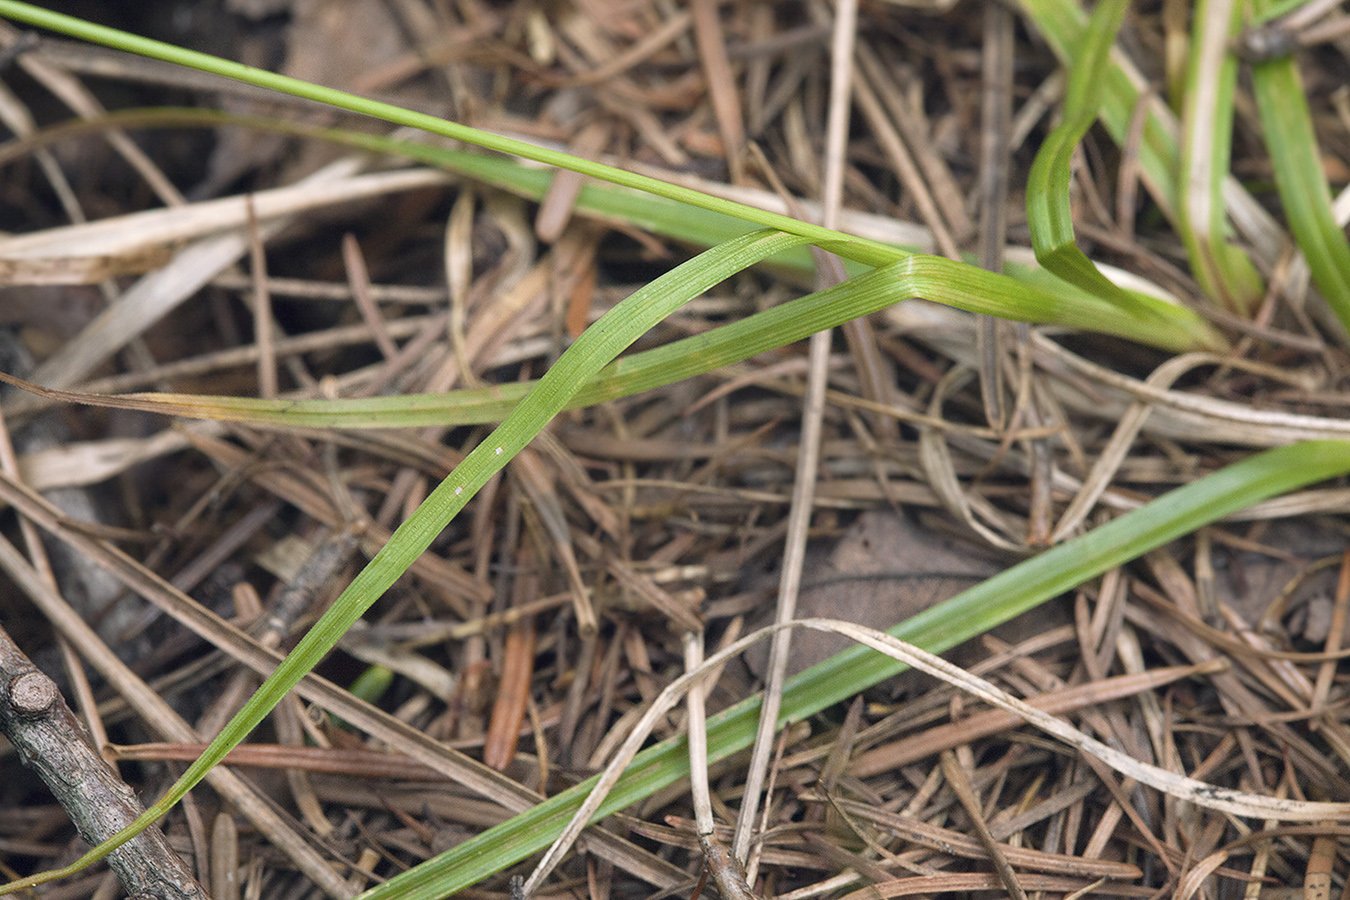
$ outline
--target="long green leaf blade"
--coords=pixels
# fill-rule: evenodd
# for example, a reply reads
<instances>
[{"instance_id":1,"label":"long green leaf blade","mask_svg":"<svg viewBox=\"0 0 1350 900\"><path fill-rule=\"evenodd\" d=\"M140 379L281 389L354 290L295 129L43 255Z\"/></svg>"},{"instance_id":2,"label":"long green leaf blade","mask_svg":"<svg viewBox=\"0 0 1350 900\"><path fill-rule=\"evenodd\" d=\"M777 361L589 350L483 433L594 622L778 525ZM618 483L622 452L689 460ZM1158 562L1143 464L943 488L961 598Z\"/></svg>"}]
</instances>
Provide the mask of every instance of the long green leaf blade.
<instances>
[{"instance_id":1,"label":"long green leaf blade","mask_svg":"<svg viewBox=\"0 0 1350 900\"><path fill-rule=\"evenodd\" d=\"M711 286L777 252L801 242L802 238L779 232L758 232L720 245L662 275L627 298L579 336L508 417L441 482L370 561L163 798L118 835L96 847L69 868L7 884L1 893L69 874L100 859L162 816L234 748L335 644L365 610L386 591L429 546L474 494L543 429L576 389L650 327Z\"/></svg>"},{"instance_id":2,"label":"long green leaf blade","mask_svg":"<svg viewBox=\"0 0 1350 900\"><path fill-rule=\"evenodd\" d=\"M82 39L220 75L344 109L569 170L601 180L799 236L846 259L871 266L881 266L904 257L906 252L882 243L856 237L654 179L382 103L98 25L15 0L0 0L0 14ZM1177 331L1195 341L1188 346L1214 346L1214 336L1195 315L1174 307L1168 309L1161 322L1154 317L1156 307L1100 278L1117 303L1140 318L1153 337L1144 339L1159 346L1175 347ZM1085 324L1097 318L1089 314L1078 317Z\"/></svg>"},{"instance_id":3,"label":"long green leaf blade","mask_svg":"<svg viewBox=\"0 0 1350 900\"><path fill-rule=\"evenodd\" d=\"M1350 442L1316 441L1263 452L1178 489L1087 534L1060 545L890 629L891 635L938 654L1106 571L1247 506L1301 487L1350 472ZM361 895L360 900L437 900L470 886L549 845L587 794L593 779L576 786ZM784 693L781 722L798 721L904 670L902 664L872 651L854 647L790 679ZM684 739L673 739L642 752L609 796L597 819L630 805L686 775L688 762ZM744 748L753 740L760 701L758 697L742 702L708 722L708 754L711 763Z\"/></svg>"},{"instance_id":4,"label":"long green leaf blade","mask_svg":"<svg viewBox=\"0 0 1350 900\"><path fill-rule=\"evenodd\" d=\"M870 265L881 265L895 260L899 254L892 247L719 198L692 189L673 184L406 109L100 25L17 0L0 0L0 15L94 43L207 72L342 109L567 170L698 207L735 216L756 225L795 234L844 257Z\"/></svg>"},{"instance_id":5,"label":"long green leaf blade","mask_svg":"<svg viewBox=\"0 0 1350 900\"><path fill-rule=\"evenodd\" d=\"M1331 194L1322 170L1322 165L1307 99L1294 59L1285 57L1252 65L1252 81L1264 138L1273 164L1277 189L1297 245L1306 258L1315 283L1346 331L1350 335L1350 245L1334 217Z\"/></svg>"},{"instance_id":6,"label":"long green leaf blade","mask_svg":"<svg viewBox=\"0 0 1350 900\"><path fill-rule=\"evenodd\" d=\"M1100 0L1090 19L1069 74L1062 121L1045 140L1037 154L1029 174L1026 199L1029 229L1036 258L1041 265L1061 278L1137 316L1146 317L1157 313L1136 296L1108 280L1076 245L1072 216L1070 189L1073 157L1076 147L1096 119L1100 109L1110 67L1109 55L1130 0Z\"/></svg>"},{"instance_id":7,"label":"long green leaf blade","mask_svg":"<svg viewBox=\"0 0 1350 900\"><path fill-rule=\"evenodd\" d=\"M743 360L908 299L920 297L967 310L1020 321L1050 323L1115 333L1178 351L1200 343L1196 336L1140 319L1038 269L1021 270L1019 280L939 257L915 255L822 290L700 334L624 358L603 368L567 400L564 408L581 408L663 386ZM476 424L502 421L534 384L514 383L447 393L336 400L286 400L147 393L112 397L45 390L0 373L0 379L66 401L134 408L174 415L293 427L377 428ZM1205 329L1203 346L1223 347L1222 339ZM1159 301L1146 297L1141 302L1158 303L1157 321L1172 311Z\"/></svg>"},{"instance_id":8,"label":"long green leaf blade","mask_svg":"<svg viewBox=\"0 0 1350 900\"><path fill-rule=\"evenodd\" d=\"M1175 219L1178 184L1178 147L1174 123L1165 119L1165 110L1155 108L1147 113L1138 149L1141 175L1164 214L1171 220ZM1084 39L1088 17L1076 0L1017 0L1029 23L1044 37L1063 64L1071 70L1076 65ZM1125 142L1132 118L1141 99L1142 89L1121 66L1111 63L1105 72L1100 120L1119 146Z\"/></svg>"}]
</instances>

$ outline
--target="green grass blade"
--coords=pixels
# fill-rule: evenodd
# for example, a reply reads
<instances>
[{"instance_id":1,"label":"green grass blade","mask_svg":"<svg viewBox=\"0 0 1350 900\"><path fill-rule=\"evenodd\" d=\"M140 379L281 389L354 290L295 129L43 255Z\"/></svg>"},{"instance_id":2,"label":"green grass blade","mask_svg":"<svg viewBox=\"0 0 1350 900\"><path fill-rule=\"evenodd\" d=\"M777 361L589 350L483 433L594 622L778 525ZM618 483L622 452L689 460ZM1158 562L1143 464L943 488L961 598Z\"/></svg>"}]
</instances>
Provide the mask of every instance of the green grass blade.
<instances>
[{"instance_id":1,"label":"green grass blade","mask_svg":"<svg viewBox=\"0 0 1350 900\"><path fill-rule=\"evenodd\" d=\"M236 127L324 142L379 154L386 154L456 173L537 203L543 199L556 173L553 169L524 163L498 155L439 146L355 130L198 108L159 107L120 110L92 119L80 119L49 126L27 138L0 144L0 167L24 158L36 149L79 136L101 132L110 127L133 129L181 127ZM574 204L578 213L630 225L702 250L758 229L744 218L601 181L587 181ZM806 246L797 246L780 253L768 263L779 270L790 270L804 286L814 283L815 262ZM844 265L850 275L863 273L873 267L845 258ZM888 245L897 259L920 250L916 247Z\"/></svg>"},{"instance_id":2,"label":"green grass blade","mask_svg":"<svg viewBox=\"0 0 1350 900\"><path fill-rule=\"evenodd\" d=\"M1179 212L1177 227L1186 247L1192 270L1204 293L1232 311L1246 316L1264 294L1263 280L1246 253L1234 243L1225 212L1223 185L1230 168L1232 131L1239 60L1230 47L1241 23L1241 9L1236 0L1199 0L1193 12L1194 25L1183 96L1181 166L1187 176L1179 187Z\"/></svg>"},{"instance_id":3,"label":"green grass blade","mask_svg":"<svg viewBox=\"0 0 1350 900\"><path fill-rule=\"evenodd\" d=\"M1178 147L1175 124L1167 119L1165 111L1156 107L1147 114L1138 150L1141 176L1165 216L1175 222L1178 191ZM1071 71L1078 62L1089 18L1076 0L1018 0L1018 4L1029 24L1041 34L1064 65ZM1141 88L1121 66L1112 62L1103 74L1102 101L1099 118L1115 142L1121 146L1126 141L1132 117L1141 99Z\"/></svg>"},{"instance_id":4,"label":"green grass blade","mask_svg":"<svg viewBox=\"0 0 1350 900\"><path fill-rule=\"evenodd\" d=\"M891 634L931 652L944 651L1087 580L1251 504L1350 471L1350 442L1316 441L1263 452L1174 491L1099 528L1022 563L890 630ZM594 778L564 792L361 895L360 900L435 900L466 888L549 845L587 794ZM904 669L901 663L856 646L788 680L780 720L797 721L849 697ZM637 802L687 775L687 752L683 739L673 739L642 752L609 796L597 819ZM745 748L753 740L760 702L758 697L742 702L708 722L708 752L710 763Z\"/></svg>"},{"instance_id":5,"label":"green grass blade","mask_svg":"<svg viewBox=\"0 0 1350 900\"><path fill-rule=\"evenodd\" d=\"M1099 114L1110 64L1109 55L1130 0L1100 0L1090 19L1077 55L1070 69L1061 124L1049 134L1037 154L1028 177L1026 205L1034 253L1041 265L1061 278L1139 317L1154 313L1136 295L1110 282L1075 244L1070 192L1073 155L1077 146Z\"/></svg>"},{"instance_id":6,"label":"green grass blade","mask_svg":"<svg viewBox=\"0 0 1350 900\"><path fill-rule=\"evenodd\" d=\"M848 259L872 266L894 261L899 255L894 248L879 242L859 238L648 177L391 105L100 25L15 0L0 0L0 16L121 50L207 72L342 109L567 170L701 208L734 216L759 226L795 234Z\"/></svg>"},{"instance_id":7,"label":"green grass blade","mask_svg":"<svg viewBox=\"0 0 1350 900\"><path fill-rule=\"evenodd\" d=\"M475 448L394 533L389 541L358 575L164 797L118 835L95 848L69 868L7 885L0 893L70 874L106 855L166 813L178 800L237 745L336 643L358 617L396 581L482 486L525 446L562 409L571 393L657 322L694 297L733 274L803 240L797 236L776 232L759 232L723 244L665 274L632 294L579 336L500 426Z\"/></svg>"},{"instance_id":8,"label":"green grass blade","mask_svg":"<svg viewBox=\"0 0 1350 900\"><path fill-rule=\"evenodd\" d=\"M1273 164L1277 189L1297 245L1306 258L1315 283L1346 331L1350 335L1350 244L1334 218L1331 194L1325 178L1306 95L1294 59L1286 57L1253 64L1251 75L1263 135Z\"/></svg>"},{"instance_id":9,"label":"green grass blade","mask_svg":"<svg viewBox=\"0 0 1350 900\"><path fill-rule=\"evenodd\" d=\"M695 208L795 234L846 259L869 266L884 265L909 255L904 251L879 242L858 238L640 175L486 133L468 127L203 54L96 25L13 0L0 0L0 14L98 43L203 70L412 127L563 168ZM1216 346L1217 338L1194 314L1177 307L1150 304L1102 279L1123 306L1141 319L1146 327L1120 332L1124 337L1146 333L1145 342L1176 349ZM625 207L619 214L640 225L651 213L650 198L610 191L606 198L610 204ZM454 162L479 178L502 177L504 161L460 153ZM1114 320L1085 311L1076 317L1080 327L1098 330L1092 322ZM590 184L582 190L581 203L591 202L598 186ZM549 175L516 171L515 177L521 182ZM668 224L682 218L666 209L658 218ZM441 165L452 166L450 155L443 155ZM438 151L422 148L428 160ZM1152 316L1155 309L1163 310L1162 321ZM1080 301L1092 295L1083 292Z\"/></svg>"},{"instance_id":10,"label":"green grass blade","mask_svg":"<svg viewBox=\"0 0 1350 900\"><path fill-rule=\"evenodd\" d=\"M1195 314L1143 297L1159 307L1151 322L1123 311L1041 269L1022 269L1016 279L938 257L914 255L842 283L705 332L612 362L574 392L564 408L581 408L660 387L743 360L916 296L971 311L1021 321L1056 324L1113 333L1177 351L1202 342L1167 320L1202 326ZM113 397L46 390L0 373L0 379L58 400L137 409L181 416L293 427L385 428L501 422L534 385L517 383L447 393L332 400L272 400L216 396L143 393ZM1206 345L1223 347L1221 339L1205 331Z\"/></svg>"}]
</instances>

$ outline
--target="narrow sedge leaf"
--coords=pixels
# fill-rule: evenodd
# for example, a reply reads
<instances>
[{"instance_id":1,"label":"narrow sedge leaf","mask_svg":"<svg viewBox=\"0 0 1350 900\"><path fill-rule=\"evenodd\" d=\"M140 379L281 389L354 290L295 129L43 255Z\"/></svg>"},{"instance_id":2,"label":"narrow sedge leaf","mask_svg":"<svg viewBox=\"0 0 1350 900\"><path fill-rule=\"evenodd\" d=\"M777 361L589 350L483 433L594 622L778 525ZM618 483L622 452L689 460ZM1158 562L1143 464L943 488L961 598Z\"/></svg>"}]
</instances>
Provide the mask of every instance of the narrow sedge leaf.
<instances>
[{"instance_id":1,"label":"narrow sedge leaf","mask_svg":"<svg viewBox=\"0 0 1350 900\"><path fill-rule=\"evenodd\" d=\"M1098 116L1110 63L1109 55L1130 0L1100 0L1090 19L1079 53L1070 70L1062 121L1045 140L1036 157L1028 178L1027 195L1028 222L1035 254L1040 264L1055 275L1136 316L1152 318L1156 311L1134 294L1109 281L1076 245L1072 219L1070 185L1074 150Z\"/></svg>"},{"instance_id":2,"label":"narrow sedge leaf","mask_svg":"<svg viewBox=\"0 0 1350 900\"><path fill-rule=\"evenodd\" d=\"M1225 211L1222 186L1229 172L1238 61L1230 46L1241 22L1241 7L1237 0L1199 0L1193 13L1193 30L1183 96L1181 166L1187 176L1179 186L1180 214L1176 225L1186 247L1192 270L1205 293L1233 312L1245 316L1264 294L1263 280L1244 250L1234 243Z\"/></svg>"},{"instance_id":3,"label":"narrow sedge leaf","mask_svg":"<svg viewBox=\"0 0 1350 900\"><path fill-rule=\"evenodd\" d=\"M1169 120L1160 102L1150 102L1138 148L1141 177L1165 216L1174 221L1177 204L1179 155L1174 123ZM1072 72L1081 55L1087 29L1087 17L1077 0L1017 0L1028 21L1044 38L1064 65ZM1122 67L1112 61L1102 73L1102 102L1099 114L1101 121L1117 145L1125 144L1132 119L1141 100L1141 88Z\"/></svg>"},{"instance_id":4,"label":"narrow sedge leaf","mask_svg":"<svg viewBox=\"0 0 1350 900\"><path fill-rule=\"evenodd\" d=\"M1264 138L1273 164L1277 189L1297 245L1306 258L1315 284L1345 329L1350 335L1350 245L1334 217L1330 190L1322 172L1322 163L1306 96L1294 59L1285 57L1252 65L1252 82Z\"/></svg>"},{"instance_id":5,"label":"narrow sedge leaf","mask_svg":"<svg viewBox=\"0 0 1350 900\"><path fill-rule=\"evenodd\" d=\"M330 129L258 117L241 117L210 110L182 109L120 111L93 122L81 121L49 128L38 140L12 142L26 152L63 137L116 123L122 128L190 124L233 125L318 139L376 152L394 154L459 173L534 201L544 197L554 173L499 157L340 129ZM1008 263L1003 274L1059 299L1061 309L1080 303L1085 307L1076 318L1077 328L1116 334L1169 350L1223 349L1227 344L1191 310L1142 294L1123 292L1144 311L1137 322L1128 321L1110 312L1111 305L1089 290L1023 265ZM701 248L749 233L749 225L742 219L601 182L585 184L576 203L578 211L627 224ZM796 246L764 262L802 274L814 272L815 262L805 248ZM224 400L196 413L165 408L158 411L191 416L229 419L233 401ZM418 418L398 422L392 418L384 423L329 422L307 421L307 425L331 424L346 427L399 427L432 421ZM439 425L500 420L510 406L488 400L489 407L504 411L481 418L440 421ZM1065 260L1068 266L1081 265L1090 277L1103 278L1093 264L1073 248L1078 258ZM21 155L12 144L0 148L0 166ZM873 267L845 259L850 276L867 272ZM1010 313L1006 316L1043 324L1067 324L1058 320L1039 320ZM913 254L912 248L894 247L897 260ZM74 402L99 402L70 395L61 398ZM247 411L241 421L264 422ZM923 284L914 283L915 296L924 296ZM835 327L847 319L837 319L820 326ZM177 402L196 406L197 401L179 397ZM385 407L385 399L372 401L377 409ZM845 254L848 246L830 245ZM805 334L782 339L785 344ZM966 309L958 297L953 305ZM256 407L260 416L269 407Z\"/></svg>"},{"instance_id":6,"label":"narrow sedge leaf","mask_svg":"<svg viewBox=\"0 0 1350 900\"><path fill-rule=\"evenodd\" d=\"M0 15L94 43L218 75L471 144L487 149L523 158L739 218L757 225L798 235L837 254L870 265L881 265L895 260L899 254L894 248L879 242L859 238L648 177L381 102L114 29L15 0L0 0Z\"/></svg>"},{"instance_id":7,"label":"narrow sedge leaf","mask_svg":"<svg viewBox=\"0 0 1350 900\"><path fill-rule=\"evenodd\" d=\"M803 239L793 235L768 231L748 235L712 249L665 274L635 292L581 334L501 424L461 462L394 533L386 544L344 591L164 797L118 835L99 845L71 866L0 886L0 894L70 874L105 856L166 813L273 709L304 675L312 669L352 625L429 546L471 497L544 428L576 389L657 322L722 280Z\"/></svg>"},{"instance_id":8,"label":"narrow sedge leaf","mask_svg":"<svg viewBox=\"0 0 1350 900\"><path fill-rule=\"evenodd\" d=\"M309 123L198 108L157 107L119 110L90 120L76 119L43 128L31 136L0 144L0 166L28 157L37 149L78 136L101 133L110 128L233 127L327 142L340 146L402 158L462 175L534 202L542 200L557 172L551 168L525 163L499 155L453 148L344 128L318 126ZM575 203L576 212L636 227L702 249L748 233L759 227L744 218L601 181L586 181ZM816 265L809 250L799 245L774 257L768 264L803 274L802 283L811 284ZM858 274L873 267L845 258L844 264L849 274ZM895 247L894 259L918 251L918 247ZM840 253L849 253L848 246L839 246Z\"/></svg>"},{"instance_id":9,"label":"narrow sedge leaf","mask_svg":"<svg viewBox=\"0 0 1350 900\"><path fill-rule=\"evenodd\" d=\"M0 14L96 43L212 73L429 132L575 172L612 183L799 236L848 260L879 267L903 257L904 252L885 244L848 235L651 178L510 139L448 121L175 46L102 26L14 0L0 0ZM1146 319L1150 317L1150 304L1130 302L1138 296L1115 287L1103 277L1101 281L1122 307ZM1178 326L1181 313L1173 313L1164 321L1151 322L1157 333ZM1183 331L1188 334L1204 329L1197 321ZM1171 347L1176 342L1155 340L1148 342ZM635 221L640 221L640 208L634 208ZM1078 273L1082 265L1065 270Z\"/></svg>"},{"instance_id":10,"label":"narrow sedge leaf","mask_svg":"<svg viewBox=\"0 0 1350 900\"><path fill-rule=\"evenodd\" d=\"M565 408L582 408L659 387L747 359L916 296L970 311L1021 321L1053 324L1117 334L1175 351L1201 346L1221 349L1225 343L1189 310L1142 296L1140 304L1151 304L1147 318L1125 312L1043 270L1014 267L1016 279L936 256L914 255L844 282L708 331L618 360L603 368L566 401ZM50 390L0 372L0 380L52 399L207 419L293 427L383 428L477 424L501 421L534 385L515 383L447 393L332 400L273 400L216 396L145 393L114 396Z\"/></svg>"},{"instance_id":11,"label":"narrow sedge leaf","mask_svg":"<svg viewBox=\"0 0 1350 900\"><path fill-rule=\"evenodd\" d=\"M1258 454L1172 492L1089 533L1024 562L889 630L890 634L930 652L941 653L1100 574L1245 507L1277 495L1350 472L1350 442L1316 440ZM435 900L458 892L550 845L596 781L592 778L362 894L358 900ZM871 650L855 647L811 668L786 682L780 721L795 722L854 695L903 670L904 665ZM596 815L597 820L639 801L688 775L688 752L684 738L674 738L640 753ZM708 722L708 756L711 764L747 747L754 737L761 698L756 696L733 707Z\"/></svg>"}]
</instances>

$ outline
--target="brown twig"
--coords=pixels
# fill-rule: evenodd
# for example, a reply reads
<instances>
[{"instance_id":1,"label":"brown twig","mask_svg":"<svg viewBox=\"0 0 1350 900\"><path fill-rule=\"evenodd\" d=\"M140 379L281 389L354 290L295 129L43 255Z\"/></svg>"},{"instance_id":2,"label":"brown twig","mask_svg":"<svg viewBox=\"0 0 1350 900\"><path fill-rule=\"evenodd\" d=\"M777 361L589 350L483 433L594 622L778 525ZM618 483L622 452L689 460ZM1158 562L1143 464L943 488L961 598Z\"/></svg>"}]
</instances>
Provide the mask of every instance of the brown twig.
<instances>
[{"instance_id":1,"label":"brown twig","mask_svg":"<svg viewBox=\"0 0 1350 900\"><path fill-rule=\"evenodd\" d=\"M71 817L82 837L93 846L117 833L145 812L132 790L98 754L52 680L33 665L4 630L0 628L0 728L19 751L24 762L36 771ZM152 826L107 857L128 895L175 900L205 900L206 895L185 864L170 847L159 828Z\"/></svg>"}]
</instances>

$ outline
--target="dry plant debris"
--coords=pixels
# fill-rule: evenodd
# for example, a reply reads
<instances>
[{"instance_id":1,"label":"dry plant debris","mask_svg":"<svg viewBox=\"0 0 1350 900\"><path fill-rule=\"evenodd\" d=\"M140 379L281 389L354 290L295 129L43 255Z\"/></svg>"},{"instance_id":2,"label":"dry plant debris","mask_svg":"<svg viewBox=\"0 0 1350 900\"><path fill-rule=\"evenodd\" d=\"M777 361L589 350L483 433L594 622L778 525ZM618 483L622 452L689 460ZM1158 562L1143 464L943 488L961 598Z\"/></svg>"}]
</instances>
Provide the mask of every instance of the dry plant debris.
<instances>
[{"instance_id":1,"label":"dry plant debris","mask_svg":"<svg viewBox=\"0 0 1350 900\"><path fill-rule=\"evenodd\" d=\"M811 365L795 346L662 389L565 415L478 498L291 700L164 824L167 840L213 897L351 897L599 770L661 689L685 671L684 632L706 627L711 651L773 617ZM11 133L0 244L0 368L50 388L305 397L403 395L536 378L584 326L685 250L626 225L577 215L581 178L559 177L537 207L444 174L248 128L123 132L105 124L52 145L23 143L42 125L116 106L183 104L369 128L271 95L0 26L6 57L0 116ZM855 229L989 264L1027 258L1021 184L1064 82L1052 55L999 6L863 2L852 48L853 124L842 152L830 154L830 3L606 2L225 0L122 23L316 80L770 205L785 193ZM1236 350L1172 357L1116 340L1014 328L912 300L825 345L818 452L800 609L886 626L991 570L1259 448L1311 437L1347 437L1347 349L1327 331L1286 248L1245 235L1271 284L1252 321L1209 310ZM158 795L367 556L485 432L468 426L374 431L273 431L221 423L174 424L138 411L71 408L9 391L2 412L19 453L5 453L0 495L12 508L0 537L0 623L73 699L96 750L145 796ZM912 674L869 693L864 703L786 730L772 757L745 884L726 855L747 782L745 756L712 765L705 812L682 784L610 819L540 888L542 896L689 896L706 860L722 890L797 900L985 892L1051 896L1311 898L1348 890L1345 823L1262 826L1149 791L948 687ZM1140 761L1226 787L1291 799L1350 800L1345 643L1350 594L1346 488L1330 486L1267 503L1103 578L956 655L967 668ZM1093 132L1075 176L1076 226L1093 254L1188 299L1203 296L1122 152ZM77 831L25 768L21 727L0 756L0 875L16 877L78 856ZM1307 37L1306 73L1331 182L1350 179L1344 45ZM800 292L792 278L754 270L697 299L643 341L645 347L700 332ZM1182 3L1132 10L1124 40L1151 80L1169 78ZM766 656L727 666L703 697L712 713L758 689ZM1240 109L1233 170L1260 180L1269 168ZM105 896L113 887L94 873L43 896ZM34 671L4 640L0 668L22 680ZM694 709L661 720L657 737L681 734ZM473 896L516 896L503 872ZM70 752L86 740L63 712Z\"/></svg>"}]
</instances>

